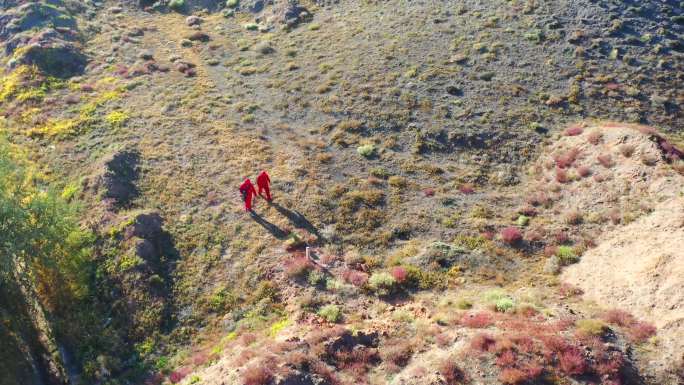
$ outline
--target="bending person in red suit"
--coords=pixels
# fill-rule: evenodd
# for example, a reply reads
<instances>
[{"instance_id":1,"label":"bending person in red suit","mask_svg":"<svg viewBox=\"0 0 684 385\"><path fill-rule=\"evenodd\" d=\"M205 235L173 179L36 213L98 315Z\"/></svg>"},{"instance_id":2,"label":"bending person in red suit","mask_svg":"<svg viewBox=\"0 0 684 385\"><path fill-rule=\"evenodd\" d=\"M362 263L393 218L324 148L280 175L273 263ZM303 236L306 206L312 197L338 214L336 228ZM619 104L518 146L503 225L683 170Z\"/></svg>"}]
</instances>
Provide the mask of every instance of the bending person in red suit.
<instances>
[{"instance_id":1,"label":"bending person in red suit","mask_svg":"<svg viewBox=\"0 0 684 385\"><path fill-rule=\"evenodd\" d=\"M270 183L271 181L269 176L266 171L262 171L257 177L258 194L263 197L263 191L266 195L265 199L270 202L272 199L270 192Z\"/></svg>"},{"instance_id":2,"label":"bending person in red suit","mask_svg":"<svg viewBox=\"0 0 684 385\"><path fill-rule=\"evenodd\" d=\"M245 205L245 211L252 211L252 200L257 194L253 184L248 177L244 182L240 185L239 190L242 195Z\"/></svg>"}]
</instances>

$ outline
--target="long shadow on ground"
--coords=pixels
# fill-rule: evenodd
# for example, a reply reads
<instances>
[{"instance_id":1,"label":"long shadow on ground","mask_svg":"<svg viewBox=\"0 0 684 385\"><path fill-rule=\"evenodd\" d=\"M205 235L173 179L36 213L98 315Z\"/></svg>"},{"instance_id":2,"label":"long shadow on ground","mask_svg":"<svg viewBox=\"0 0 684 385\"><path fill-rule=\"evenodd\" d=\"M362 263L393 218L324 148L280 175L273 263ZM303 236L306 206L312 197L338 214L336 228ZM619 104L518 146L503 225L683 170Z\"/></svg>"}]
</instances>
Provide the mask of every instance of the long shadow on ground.
<instances>
[{"instance_id":1,"label":"long shadow on ground","mask_svg":"<svg viewBox=\"0 0 684 385\"><path fill-rule=\"evenodd\" d=\"M251 211L250 215L253 220L264 228L275 237L281 240L287 238L287 233L274 224L266 220L266 219L255 212Z\"/></svg>"},{"instance_id":2,"label":"long shadow on ground","mask_svg":"<svg viewBox=\"0 0 684 385\"><path fill-rule=\"evenodd\" d=\"M282 215L288 218L293 224L297 228L304 229L315 235L319 238L321 238L319 232L307 218L302 214L295 210L294 211L286 208L274 202L271 202L271 205Z\"/></svg>"}]
</instances>

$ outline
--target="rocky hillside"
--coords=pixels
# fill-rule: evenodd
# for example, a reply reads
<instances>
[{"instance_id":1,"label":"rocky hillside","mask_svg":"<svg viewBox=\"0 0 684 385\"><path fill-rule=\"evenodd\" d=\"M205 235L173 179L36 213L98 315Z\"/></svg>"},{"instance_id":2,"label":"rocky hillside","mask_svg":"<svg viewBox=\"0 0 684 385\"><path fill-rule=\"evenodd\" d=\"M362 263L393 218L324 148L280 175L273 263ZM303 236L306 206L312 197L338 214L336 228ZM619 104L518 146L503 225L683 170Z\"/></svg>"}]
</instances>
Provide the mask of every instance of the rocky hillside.
<instances>
[{"instance_id":1,"label":"rocky hillside","mask_svg":"<svg viewBox=\"0 0 684 385\"><path fill-rule=\"evenodd\" d=\"M59 201L78 210L79 226L90 235L81 246L88 259L78 268L85 283L76 301L56 301L51 289L36 291L47 318L53 342L34 340L6 383L161 384L387 384L530 383L677 384L682 380L680 238L684 135L682 131L684 6L679 1L346 1L247 0L91 1L0 1L0 38L3 73L0 79L0 129L36 176L26 179L37 190L58 191ZM258 198L254 214L245 213L237 186L264 168L272 175L274 203ZM15 335L28 323L0 311L9 324L0 334ZM0 368L16 354L0 349ZM31 284L40 288L45 276L33 273Z\"/></svg>"}]
</instances>

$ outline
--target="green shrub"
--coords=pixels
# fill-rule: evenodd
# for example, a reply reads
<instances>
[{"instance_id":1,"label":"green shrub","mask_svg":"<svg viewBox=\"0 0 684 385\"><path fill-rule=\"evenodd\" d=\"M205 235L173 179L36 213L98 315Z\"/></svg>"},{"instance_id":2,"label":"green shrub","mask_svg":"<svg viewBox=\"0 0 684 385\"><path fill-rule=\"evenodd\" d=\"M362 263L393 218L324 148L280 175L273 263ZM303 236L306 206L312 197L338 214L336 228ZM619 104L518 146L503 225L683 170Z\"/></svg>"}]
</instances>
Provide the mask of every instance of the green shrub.
<instances>
[{"instance_id":1,"label":"green shrub","mask_svg":"<svg viewBox=\"0 0 684 385\"><path fill-rule=\"evenodd\" d=\"M307 279L308 283L313 286L317 286L325 281L325 274L318 270L314 269L309 272Z\"/></svg>"},{"instance_id":2,"label":"green shrub","mask_svg":"<svg viewBox=\"0 0 684 385\"><path fill-rule=\"evenodd\" d=\"M338 306L333 304L330 304L323 307L318 311L318 315L326 319L328 322L335 323L341 320L341 311Z\"/></svg>"},{"instance_id":3,"label":"green shrub","mask_svg":"<svg viewBox=\"0 0 684 385\"><path fill-rule=\"evenodd\" d=\"M587 335L599 336L604 334L607 328L606 324L602 321L594 319L583 319L576 322L576 325L578 332Z\"/></svg>"},{"instance_id":4,"label":"green shrub","mask_svg":"<svg viewBox=\"0 0 684 385\"><path fill-rule=\"evenodd\" d=\"M498 299L495 303L495 308L497 312L503 312L501 313L507 312L513 309L515 305L514 300L508 297Z\"/></svg>"},{"instance_id":5,"label":"green shrub","mask_svg":"<svg viewBox=\"0 0 684 385\"><path fill-rule=\"evenodd\" d=\"M229 8L237 8L239 5L239 0L227 0L226 2L226 6Z\"/></svg>"},{"instance_id":6,"label":"green shrub","mask_svg":"<svg viewBox=\"0 0 684 385\"><path fill-rule=\"evenodd\" d=\"M370 174L375 177L379 178L386 179L391 175L385 168L379 167L377 167L370 170Z\"/></svg>"},{"instance_id":7,"label":"green shrub","mask_svg":"<svg viewBox=\"0 0 684 385\"><path fill-rule=\"evenodd\" d=\"M471 301L467 299L461 298L456 301L455 305L458 309L462 310L466 310L471 309L473 305L472 301Z\"/></svg>"},{"instance_id":8,"label":"green shrub","mask_svg":"<svg viewBox=\"0 0 684 385\"><path fill-rule=\"evenodd\" d=\"M388 184L393 187L398 188L402 188L406 187L407 183L406 179L400 176L390 176L388 180Z\"/></svg>"},{"instance_id":9,"label":"green shrub","mask_svg":"<svg viewBox=\"0 0 684 385\"><path fill-rule=\"evenodd\" d=\"M358 147L357 149L357 153L362 156L368 158L374 155L376 151L375 145L371 144L366 144L368 145L363 145Z\"/></svg>"},{"instance_id":10,"label":"green shrub","mask_svg":"<svg viewBox=\"0 0 684 385\"><path fill-rule=\"evenodd\" d=\"M259 26L258 24L254 23L248 23L244 25L245 30L254 31L258 30Z\"/></svg>"},{"instance_id":11,"label":"green shrub","mask_svg":"<svg viewBox=\"0 0 684 385\"><path fill-rule=\"evenodd\" d=\"M517 220L516 223L518 226L523 227L528 225L531 218L529 216L521 215L520 215Z\"/></svg>"},{"instance_id":12,"label":"green shrub","mask_svg":"<svg viewBox=\"0 0 684 385\"><path fill-rule=\"evenodd\" d=\"M562 265L567 265L575 263L579 261L579 259L572 247L564 245L557 247L556 255L559 259Z\"/></svg>"},{"instance_id":13,"label":"green shrub","mask_svg":"<svg viewBox=\"0 0 684 385\"><path fill-rule=\"evenodd\" d=\"M391 294L396 288L396 281L392 275L387 272L377 272L372 274L368 281L368 287L379 295L383 296Z\"/></svg>"},{"instance_id":14,"label":"green shrub","mask_svg":"<svg viewBox=\"0 0 684 385\"><path fill-rule=\"evenodd\" d=\"M185 7L185 0L170 0L168 4L168 7L173 10L178 12L183 10Z\"/></svg>"}]
</instances>

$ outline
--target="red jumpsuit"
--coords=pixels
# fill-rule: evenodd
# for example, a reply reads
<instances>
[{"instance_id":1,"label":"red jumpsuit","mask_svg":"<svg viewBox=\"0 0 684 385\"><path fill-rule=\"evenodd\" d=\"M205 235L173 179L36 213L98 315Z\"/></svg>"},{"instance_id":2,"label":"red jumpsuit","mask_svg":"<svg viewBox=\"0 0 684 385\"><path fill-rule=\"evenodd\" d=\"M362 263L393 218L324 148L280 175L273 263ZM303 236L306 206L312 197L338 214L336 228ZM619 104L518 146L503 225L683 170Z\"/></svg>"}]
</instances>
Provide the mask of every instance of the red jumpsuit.
<instances>
[{"instance_id":1,"label":"red jumpsuit","mask_svg":"<svg viewBox=\"0 0 684 385\"><path fill-rule=\"evenodd\" d=\"M258 194L263 197L262 192L266 192L266 200L270 202L272 200L270 192L270 178L266 171L263 171L257 176Z\"/></svg>"},{"instance_id":2,"label":"red jumpsuit","mask_svg":"<svg viewBox=\"0 0 684 385\"><path fill-rule=\"evenodd\" d=\"M252 183L248 177L240 186L239 189L240 193L241 193L245 203L245 211L252 211L252 201L253 197L257 194L255 189Z\"/></svg>"}]
</instances>

